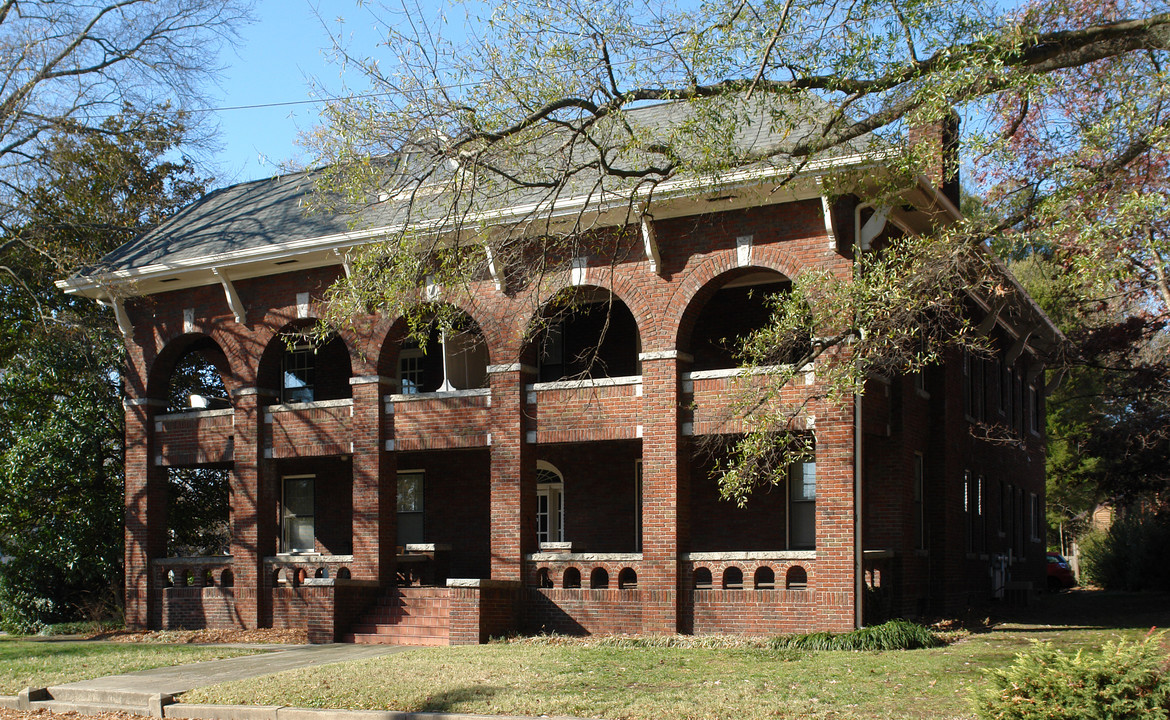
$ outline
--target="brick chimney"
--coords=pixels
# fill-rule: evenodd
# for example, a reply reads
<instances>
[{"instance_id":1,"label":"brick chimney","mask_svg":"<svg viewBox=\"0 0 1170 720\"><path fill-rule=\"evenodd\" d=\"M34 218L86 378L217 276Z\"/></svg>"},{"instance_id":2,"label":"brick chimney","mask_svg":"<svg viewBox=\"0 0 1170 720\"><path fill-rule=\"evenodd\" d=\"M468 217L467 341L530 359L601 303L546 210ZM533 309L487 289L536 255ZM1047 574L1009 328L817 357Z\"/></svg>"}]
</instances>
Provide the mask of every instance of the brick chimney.
<instances>
[{"instance_id":1,"label":"brick chimney","mask_svg":"<svg viewBox=\"0 0 1170 720\"><path fill-rule=\"evenodd\" d=\"M960 119L956 112L951 111L948 115L929 124L912 126L909 131L909 145L921 157L923 174L958 208L959 202L959 160L958 156Z\"/></svg>"}]
</instances>

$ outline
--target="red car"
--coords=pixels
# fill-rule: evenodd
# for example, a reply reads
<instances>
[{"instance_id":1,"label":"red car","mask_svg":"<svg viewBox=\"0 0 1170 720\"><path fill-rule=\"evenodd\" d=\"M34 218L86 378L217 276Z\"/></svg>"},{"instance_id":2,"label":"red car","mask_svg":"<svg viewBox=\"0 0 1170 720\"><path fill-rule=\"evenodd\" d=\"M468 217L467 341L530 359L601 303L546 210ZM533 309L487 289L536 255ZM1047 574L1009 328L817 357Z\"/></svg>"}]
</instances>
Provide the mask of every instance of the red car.
<instances>
[{"instance_id":1,"label":"red car","mask_svg":"<svg viewBox=\"0 0 1170 720\"><path fill-rule=\"evenodd\" d=\"M1047 552L1047 586L1050 591L1054 591L1074 587L1078 584L1066 558L1055 552Z\"/></svg>"}]
</instances>

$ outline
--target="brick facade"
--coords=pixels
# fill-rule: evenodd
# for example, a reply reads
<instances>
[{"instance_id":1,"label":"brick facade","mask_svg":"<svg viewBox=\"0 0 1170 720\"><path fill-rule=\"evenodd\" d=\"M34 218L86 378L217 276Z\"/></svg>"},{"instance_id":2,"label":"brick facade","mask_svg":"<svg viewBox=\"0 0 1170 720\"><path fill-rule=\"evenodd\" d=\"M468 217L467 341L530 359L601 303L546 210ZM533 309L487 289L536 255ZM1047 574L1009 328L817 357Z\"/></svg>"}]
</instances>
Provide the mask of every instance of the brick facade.
<instances>
[{"instance_id":1,"label":"brick facade","mask_svg":"<svg viewBox=\"0 0 1170 720\"><path fill-rule=\"evenodd\" d=\"M632 351L613 349L612 371L586 381L542 379L540 351L526 338L536 312L527 293L497 290L489 278L454 299L479 328L489 358L483 387L413 394L398 373L403 322L394 318L359 318L330 345L347 352L323 352L315 359L318 396L310 403L281 403L285 332L311 322L313 305L342 270L340 265L254 274L233 283L246 315L240 324L221 287L205 285L157 293L125 303L135 332L128 341L126 529L127 621L131 627L262 626L309 628L315 641L339 639L364 609L399 582L466 578L450 587L450 642L470 643L508 632L770 633L851 629L864 617L949 612L996 594L994 566L1006 567L1014 580L1043 580L1043 529L1028 525L1043 502L1043 441L1015 384L1039 382L1026 353L1003 365L981 358L980 389L972 390L971 360L955 356L923 377L871 381L861 399L810 407L816 444L815 548L792 547L789 497L784 477L741 509L719 499L712 471L716 462L698 439L743 429L732 402L746 378L727 366L720 334L750 329L763 319L750 287L776 288L808 267L850 274L853 260L845 232L831 236L820 197L653 221L661 259L653 271L634 233L623 235L563 283L611 291L625 319L614 325ZM168 467L231 467L231 543L230 583L219 570L193 588L174 580L175 561L164 558L167 510L162 489ZM231 410L161 414L171 369L188 347L208 348L231 396ZM283 495L285 476L314 477L313 552L294 558L280 551L295 515ZM563 475L563 548L538 546L538 505L549 491L538 485L538 461ZM417 512L398 508L399 472L422 477ZM978 420L1013 418L1025 414L1004 440L977 437ZM792 395L819 382L814 368L794 382ZM441 365L430 355L419 371L433 375ZM987 395L974 418L969 402L978 391ZM973 508L971 486L981 478L981 497ZM432 547L412 554L411 541ZM1012 338L994 338L1005 351Z\"/></svg>"}]
</instances>

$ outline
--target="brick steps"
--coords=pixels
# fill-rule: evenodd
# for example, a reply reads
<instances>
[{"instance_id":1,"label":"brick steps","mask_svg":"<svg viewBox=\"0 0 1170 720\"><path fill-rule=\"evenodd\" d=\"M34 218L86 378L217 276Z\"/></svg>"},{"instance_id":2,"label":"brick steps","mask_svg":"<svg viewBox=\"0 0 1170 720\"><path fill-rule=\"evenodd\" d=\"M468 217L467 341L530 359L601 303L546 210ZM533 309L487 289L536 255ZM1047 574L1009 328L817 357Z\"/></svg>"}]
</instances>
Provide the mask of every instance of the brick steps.
<instances>
[{"instance_id":1,"label":"brick steps","mask_svg":"<svg viewBox=\"0 0 1170 720\"><path fill-rule=\"evenodd\" d=\"M383 644L423 646L449 645L450 606L449 591L445 588L393 588L377 600L373 608L355 622L347 633L341 637L344 642L363 644Z\"/></svg>"}]
</instances>

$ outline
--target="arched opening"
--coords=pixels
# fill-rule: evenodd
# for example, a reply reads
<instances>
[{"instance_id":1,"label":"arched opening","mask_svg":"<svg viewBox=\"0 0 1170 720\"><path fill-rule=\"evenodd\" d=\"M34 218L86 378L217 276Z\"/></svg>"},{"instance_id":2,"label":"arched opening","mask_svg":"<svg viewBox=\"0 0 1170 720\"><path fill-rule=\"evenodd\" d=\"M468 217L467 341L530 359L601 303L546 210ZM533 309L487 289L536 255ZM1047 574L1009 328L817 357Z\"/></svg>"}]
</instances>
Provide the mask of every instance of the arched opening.
<instances>
[{"instance_id":1,"label":"arched opening","mask_svg":"<svg viewBox=\"0 0 1170 720\"><path fill-rule=\"evenodd\" d=\"M538 542L543 543L564 542L565 503L564 498L564 483L563 476L555 466L543 460L538 460L536 473L537 485L537 510L536 517Z\"/></svg>"},{"instance_id":2,"label":"arched opening","mask_svg":"<svg viewBox=\"0 0 1170 720\"><path fill-rule=\"evenodd\" d=\"M740 347L743 341L753 332L766 326L772 315L774 297L791 292L791 282L783 274L770 270L756 268L733 271L717 278L694 298L684 318L681 328L690 330L685 338L680 335L679 347L694 356L692 368L695 372L739 368ZM807 347L807 342L801 341L794 346L794 350L776 362L794 361Z\"/></svg>"},{"instance_id":3,"label":"arched opening","mask_svg":"<svg viewBox=\"0 0 1170 720\"><path fill-rule=\"evenodd\" d=\"M174 363L167 381L166 396L166 412L173 413L191 410L224 409L231 407L228 391L223 378L225 373L229 373L226 356L220 347L210 338L203 336L193 340Z\"/></svg>"},{"instance_id":4,"label":"arched opening","mask_svg":"<svg viewBox=\"0 0 1170 720\"><path fill-rule=\"evenodd\" d=\"M755 571L754 578L754 587L758 590L765 590L774 589L775 585L775 572L771 567L765 566L761 566Z\"/></svg>"},{"instance_id":5,"label":"arched opening","mask_svg":"<svg viewBox=\"0 0 1170 720\"><path fill-rule=\"evenodd\" d=\"M603 567L597 567L592 570L590 577L590 589L607 589L609 586L609 572Z\"/></svg>"},{"instance_id":6,"label":"arched opening","mask_svg":"<svg viewBox=\"0 0 1170 720\"><path fill-rule=\"evenodd\" d=\"M230 470L222 467L197 466L193 467L167 467L166 474L167 555L171 557L197 557L222 556L230 553L231 537L230 514L231 499L230 482Z\"/></svg>"},{"instance_id":7,"label":"arched opening","mask_svg":"<svg viewBox=\"0 0 1170 720\"><path fill-rule=\"evenodd\" d=\"M350 579L351 575L350 570L346 567L342 567L337 570L336 575L336 579Z\"/></svg>"},{"instance_id":8,"label":"arched opening","mask_svg":"<svg viewBox=\"0 0 1170 720\"><path fill-rule=\"evenodd\" d=\"M537 570L537 587L546 589L555 587L554 586L550 576L549 568L543 567Z\"/></svg>"},{"instance_id":9,"label":"arched opening","mask_svg":"<svg viewBox=\"0 0 1170 720\"><path fill-rule=\"evenodd\" d=\"M743 590L743 573L741 568L733 566L725 569L722 576L722 588L726 590Z\"/></svg>"},{"instance_id":10,"label":"arched opening","mask_svg":"<svg viewBox=\"0 0 1170 720\"><path fill-rule=\"evenodd\" d=\"M697 590L708 590L712 588L713 577L710 569L705 567L700 567L695 569L694 574L694 588Z\"/></svg>"},{"instance_id":11,"label":"arched opening","mask_svg":"<svg viewBox=\"0 0 1170 720\"><path fill-rule=\"evenodd\" d=\"M580 570L574 567L569 567L564 570L562 581L562 587L568 589L575 589L581 587L581 575Z\"/></svg>"},{"instance_id":12,"label":"arched opening","mask_svg":"<svg viewBox=\"0 0 1170 720\"><path fill-rule=\"evenodd\" d=\"M794 565L788 569L785 578L785 587L788 589L803 589L807 588L807 572L802 566Z\"/></svg>"},{"instance_id":13,"label":"arched opening","mask_svg":"<svg viewBox=\"0 0 1170 720\"><path fill-rule=\"evenodd\" d=\"M638 359L641 343L636 320L626 305L608 290L590 286L564 291L546 306L533 341L540 382L592 378L633 376L640 373Z\"/></svg>"},{"instance_id":14,"label":"arched opening","mask_svg":"<svg viewBox=\"0 0 1170 720\"><path fill-rule=\"evenodd\" d=\"M626 567L619 572L618 581L618 585L619 589L636 589L638 584L637 575L636 571L632 568Z\"/></svg>"},{"instance_id":15,"label":"arched opening","mask_svg":"<svg viewBox=\"0 0 1170 720\"><path fill-rule=\"evenodd\" d=\"M311 321L300 321L289 325L271 339L260 360L258 371L258 382L262 387L279 392L281 403L301 403L352 398L349 380L352 374L350 355L345 342L335 334L320 339L309 332Z\"/></svg>"},{"instance_id":16,"label":"arched opening","mask_svg":"<svg viewBox=\"0 0 1170 720\"><path fill-rule=\"evenodd\" d=\"M223 570L220 576L220 583L221 587L234 587L234 574L230 568L227 569Z\"/></svg>"},{"instance_id":17,"label":"arched opening","mask_svg":"<svg viewBox=\"0 0 1170 720\"><path fill-rule=\"evenodd\" d=\"M488 378L486 370L489 362L488 348L480 327L467 313L447 307L444 315L453 314L453 318L444 318L442 323L437 317L424 329L425 341L416 337L405 340L398 350L397 366L394 370L399 383L399 393L413 394L487 388Z\"/></svg>"},{"instance_id":18,"label":"arched opening","mask_svg":"<svg viewBox=\"0 0 1170 720\"><path fill-rule=\"evenodd\" d=\"M328 570L324 567L318 567L315 572L314 577L318 579L324 579L328 577Z\"/></svg>"},{"instance_id":19,"label":"arched opening","mask_svg":"<svg viewBox=\"0 0 1170 720\"><path fill-rule=\"evenodd\" d=\"M206 569L203 574L203 587L211 587L215 585L213 571L210 569Z\"/></svg>"}]
</instances>

